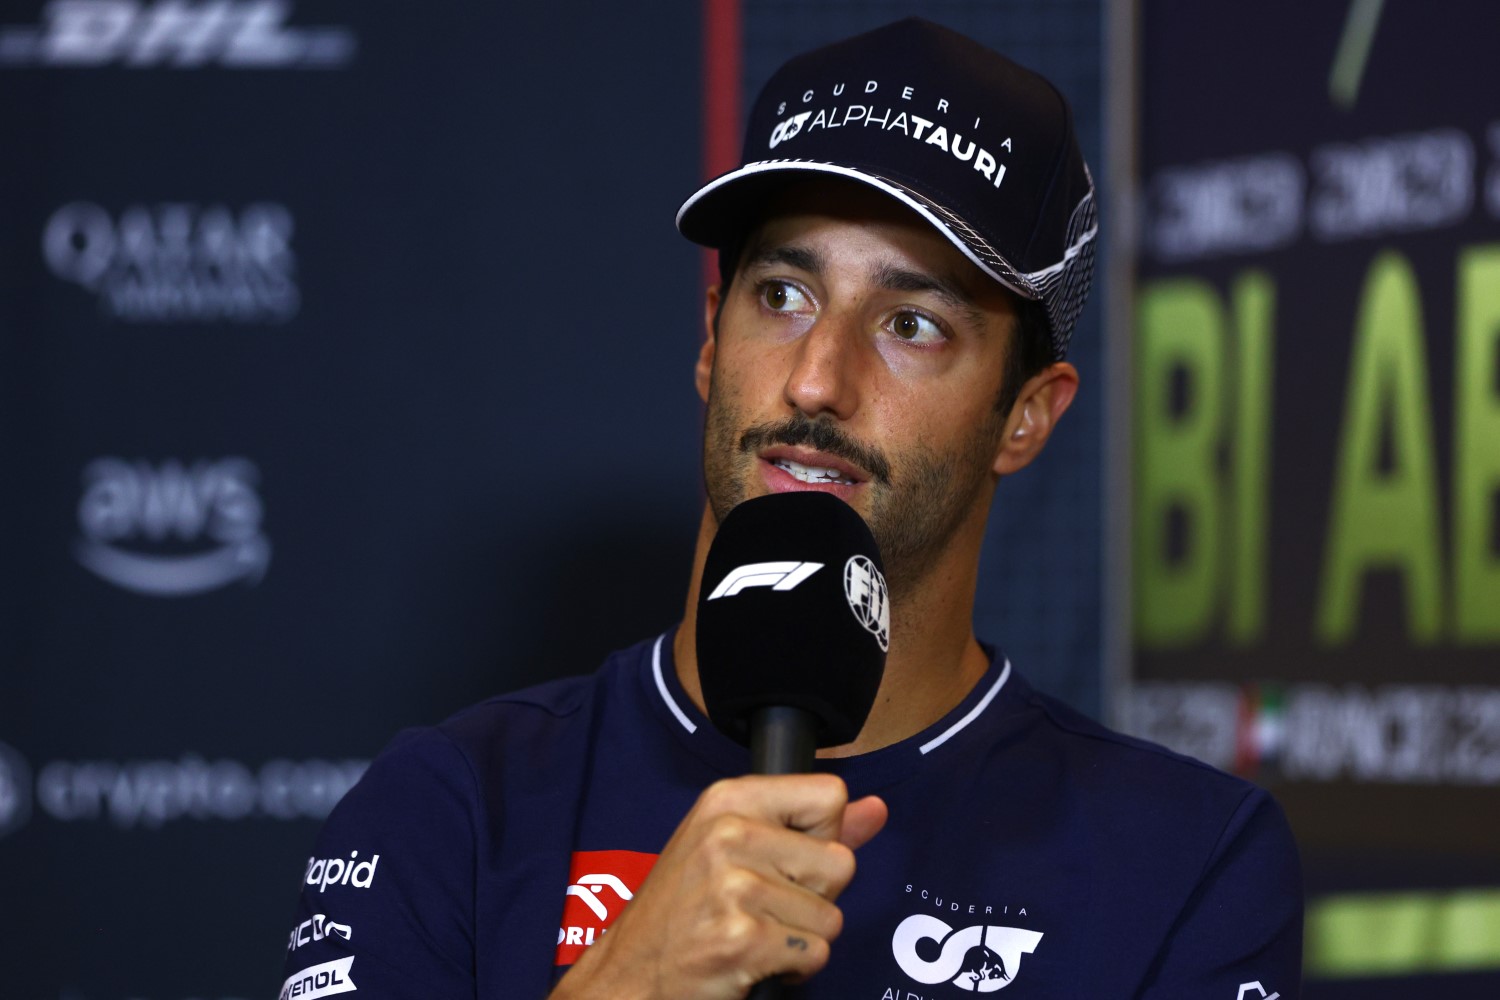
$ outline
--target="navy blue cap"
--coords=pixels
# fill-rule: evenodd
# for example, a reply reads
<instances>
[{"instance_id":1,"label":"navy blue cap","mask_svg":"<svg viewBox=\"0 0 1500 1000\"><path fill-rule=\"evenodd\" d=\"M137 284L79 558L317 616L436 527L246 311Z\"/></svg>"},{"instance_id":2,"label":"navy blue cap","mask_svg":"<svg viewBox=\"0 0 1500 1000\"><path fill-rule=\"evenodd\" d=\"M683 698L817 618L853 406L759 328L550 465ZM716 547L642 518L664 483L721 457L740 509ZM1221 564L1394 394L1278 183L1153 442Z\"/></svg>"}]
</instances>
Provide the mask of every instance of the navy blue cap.
<instances>
[{"instance_id":1,"label":"navy blue cap","mask_svg":"<svg viewBox=\"0 0 1500 1000\"><path fill-rule=\"evenodd\" d=\"M677 227L689 240L718 249L734 246L755 223L769 193L797 173L842 176L879 189L915 210L983 271L1022 297L1041 301L1047 313L1054 357L1061 360L1091 283L1097 216L1092 179L1080 152L1067 102L1048 80L955 31L913 17L795 57L778 70L759 95L749 117L741 166L700 187L678 210Z\"/></svg>"}]
</instances>

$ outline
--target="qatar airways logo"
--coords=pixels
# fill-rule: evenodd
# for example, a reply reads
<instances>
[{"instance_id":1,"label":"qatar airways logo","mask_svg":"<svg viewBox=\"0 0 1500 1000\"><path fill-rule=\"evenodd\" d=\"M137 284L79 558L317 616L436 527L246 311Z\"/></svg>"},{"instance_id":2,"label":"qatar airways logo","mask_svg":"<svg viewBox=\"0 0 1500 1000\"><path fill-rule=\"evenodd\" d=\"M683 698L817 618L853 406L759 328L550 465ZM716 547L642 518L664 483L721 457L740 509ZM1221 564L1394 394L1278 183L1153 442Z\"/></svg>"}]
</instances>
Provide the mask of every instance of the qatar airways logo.
<instances>
[{"instance_id":1,"label":"qatar airways logo","mask_svg":"<svg viewBox=\"0 0 1500 1000\"><path fill-rule=\"evenodd\" d=\"M42 7L40 25L0 25L0 68L34 66L60 68L115 66L127 69L166 67L177 70L217 66L229 69L334 69L351 63L356 49L356 37L348 27L293 27L286 24L292 5L284 0L157 0L152 4L132 0L52 0Z\"/></svg>"},{"instance_id":2,"label":"qatar airways logo","mask_svg":"<svg viewBox=\"0 0 1500 1000\"><path fill-rule=\"evenodd\" d=\"M174 458L157 465L142 461L132 462L110 457L93 460L83 471L84 493L77 509L82 536L74 545L77 561L99 578L133 593L161 597L182 597L211 591L239 581L252 585L258 583L270 565L271 545L262 529L263 505L256 488L260 473L248 459L232 457L185 466Z\"/></svg>"},{"instance_id":3,"label":"qatar airways logo","mask_svg":"<svg viewBox=\"0 0 1500 1000\"><path fill-rule=\"evenodd\" d=\"M934 985L946 982L966 991L991 993L1010 985L1018 974L1022 955L1032 953L1043 937L1042 933L1021 928L989 925L975 925L956 929L937 917L926 914L915 914L902 921L893 935L892 946L895 959L906 975L923 985Z\"/></svg>"},{"instance_id":4,"label":"qatar airways logo","mask_svg":"<svg viewBox=\"0 0 1500 1000\"><path fill-rule=\"evenodd\" d=\"M80 287L97 298L101 312L120 321L144 323L233 322L283 322L295 317L301 304L291 243L294 227L291 211L283 205L267 202L250 204L236 211L223 204L169 203L127 206L117 216L93 202L72 202L57 209L46 222L41 240L44 259L55 277Z\"/></svg>"}]
</instances>

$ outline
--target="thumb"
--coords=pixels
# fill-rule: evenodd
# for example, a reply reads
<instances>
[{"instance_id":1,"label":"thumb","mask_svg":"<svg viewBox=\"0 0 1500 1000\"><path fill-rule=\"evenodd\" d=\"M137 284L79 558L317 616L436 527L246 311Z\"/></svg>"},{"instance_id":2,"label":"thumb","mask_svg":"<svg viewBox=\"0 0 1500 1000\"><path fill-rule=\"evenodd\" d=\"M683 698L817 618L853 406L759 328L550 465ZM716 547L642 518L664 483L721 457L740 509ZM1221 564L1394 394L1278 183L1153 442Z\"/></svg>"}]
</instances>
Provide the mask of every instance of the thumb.
<instances>
[{"instance_id":1,"label":"thumb","mask_svg":"<svg viewBox=\"0 0 1500 1000\"><path fill-rule=\"evenodd\" d=\"M857 849L878 834L888 820L888 808L882 799L875 796L868 796L849 803L845 810L838 839L843 844L851 849Z\"/></svg>"}]
</instances>

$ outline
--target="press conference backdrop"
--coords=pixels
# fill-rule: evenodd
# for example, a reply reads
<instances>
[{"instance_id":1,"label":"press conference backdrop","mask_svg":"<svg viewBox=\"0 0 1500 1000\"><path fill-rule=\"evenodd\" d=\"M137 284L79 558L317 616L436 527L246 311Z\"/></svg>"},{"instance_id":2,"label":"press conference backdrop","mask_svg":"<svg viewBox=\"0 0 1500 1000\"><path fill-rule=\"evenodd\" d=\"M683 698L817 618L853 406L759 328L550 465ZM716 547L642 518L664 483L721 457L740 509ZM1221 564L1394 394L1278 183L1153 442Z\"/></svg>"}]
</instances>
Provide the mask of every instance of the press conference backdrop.
<instances>
[{"instance_id":1,"label":"press conference backdrop","mask_svg":"<svg viewBox=\"0 0 1500 1000\"><path fill-rule=\"evenodd\" d=\"M671 228L673 210L702 174L700 2L421 5L321 0L2 0L0 21L0 513L0 997L168 1000L268 997L279 986L295 896L319 820L399 727L433 722L490 693L595 667L605 652L669 627L679 614L700 502L697 403L690 372L701 333L701 259ZM1006 485L988 544L978 621L1038 684L1099 709L1099 395L1085 396L1041 467ZM1099 12L1096 2L942 3L927 12L1052 74L1074 102L1089 157L1098 163ZM911 12L906 4L747 2L738 13L744 86L752 92L786 54ZM1079 365L1099 369L1098 302L1078 334Z\"/></svg>"},{"instance_id":2,"label":"press conference backdrop","mask_svg":"<svg viewBox=\"0 0 1500 1000\"><path fill-rule=\"evenodd\" d=\"M1308 997L1494 997L1500 990L1500 273L1500 103L1493 43L1500 34L1500 7L1481 3L1275 2L1244 9L1150 0L1141 5L1139 153L1142 215L1134 354L1134 728L1269 786L1286 807L1304 852L1309 892Z\"/></svg>"}]
</instances>

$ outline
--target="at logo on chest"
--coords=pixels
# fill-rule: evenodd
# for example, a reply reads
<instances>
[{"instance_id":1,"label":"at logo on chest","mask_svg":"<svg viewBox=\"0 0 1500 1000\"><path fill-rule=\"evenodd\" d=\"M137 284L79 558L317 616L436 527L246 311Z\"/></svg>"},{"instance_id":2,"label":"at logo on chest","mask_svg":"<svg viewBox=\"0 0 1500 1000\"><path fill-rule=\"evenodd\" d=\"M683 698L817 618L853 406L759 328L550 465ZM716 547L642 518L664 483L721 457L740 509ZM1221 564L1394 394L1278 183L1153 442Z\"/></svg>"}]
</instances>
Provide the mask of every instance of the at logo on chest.
<instances>
[{"instance_id":1,"label":"at logo on chest","mask_svg":"<svg viewBox=\"0 0 1500 1000\"><path fill-rule=\"evenodd\" d=\"M964 991L990 993L1010 985L1019 975L1023 955L1034 953L1044 933L1027 928L1006 925L1013 919L1028 917L1024 906L965 903L940 898L925 890L917 891L909 884L905 891L925 908L938 912L917 912L900 921L892 936L892 953L898 966L909 979L923 986L950 985ZM926 1000L926 996L894 986L886 990L882 1000Z\"/></svg>"}]
</instances>

